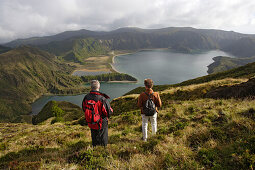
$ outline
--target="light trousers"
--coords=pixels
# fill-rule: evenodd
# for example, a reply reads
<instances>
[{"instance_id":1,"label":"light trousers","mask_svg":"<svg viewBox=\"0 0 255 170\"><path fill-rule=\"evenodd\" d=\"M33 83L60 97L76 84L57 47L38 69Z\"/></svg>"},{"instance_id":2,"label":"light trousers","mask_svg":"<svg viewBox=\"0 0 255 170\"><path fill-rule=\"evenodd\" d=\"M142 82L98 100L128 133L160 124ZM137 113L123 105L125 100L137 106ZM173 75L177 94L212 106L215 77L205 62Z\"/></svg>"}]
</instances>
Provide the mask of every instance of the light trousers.
<instances>
[{"instance_id":1,"label":"light trousers","mask_svg":"<svg viewBox=\"0 0 255 170\"><path fill-rule=\"evenodd\" d=\"M156 134L157 130L157 113L156 113L152 116L145 116L145 114L142 114L142 128L143 136L143 140L146 141L148 136L147 133L148 125L148 121L150 118L152 129L152 133L153 135Z\"/></svg>"}]
</instances>

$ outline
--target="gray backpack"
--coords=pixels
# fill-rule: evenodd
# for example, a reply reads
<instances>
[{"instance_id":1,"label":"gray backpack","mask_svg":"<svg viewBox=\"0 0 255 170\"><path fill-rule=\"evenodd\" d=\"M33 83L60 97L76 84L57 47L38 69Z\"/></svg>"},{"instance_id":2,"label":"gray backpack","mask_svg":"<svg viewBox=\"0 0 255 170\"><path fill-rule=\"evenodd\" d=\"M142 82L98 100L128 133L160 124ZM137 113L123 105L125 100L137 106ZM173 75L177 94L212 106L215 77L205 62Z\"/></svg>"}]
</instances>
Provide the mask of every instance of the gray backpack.
<instances>
[{"instance_id":1,"label":"gray backpack","mask_svg":"<svg viewBox=\"0 0 255 170\"><path fill-rule=\"evenodd\" d=\"M143 108L143 111L146 117L147 116L153 116L156 112L156 107L151 97L153 94L153 92L150 96L149 94L145 92L145 94L149 97L147 101L146 100L145 104Z\"/></svg>"}]
</instances>

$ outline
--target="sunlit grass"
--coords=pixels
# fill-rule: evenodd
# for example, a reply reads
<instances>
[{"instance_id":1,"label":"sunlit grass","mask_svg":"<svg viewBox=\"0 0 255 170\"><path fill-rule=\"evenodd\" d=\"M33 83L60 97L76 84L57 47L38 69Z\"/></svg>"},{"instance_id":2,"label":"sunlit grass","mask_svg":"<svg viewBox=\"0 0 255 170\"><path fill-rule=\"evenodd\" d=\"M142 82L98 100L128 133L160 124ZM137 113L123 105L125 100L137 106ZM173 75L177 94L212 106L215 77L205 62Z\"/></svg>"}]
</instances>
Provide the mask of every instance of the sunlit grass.
<instances>
[{"instance_id":1,"label":"sunlit grass","mask_svg":"<svg viewBox=\"0 0 255 170\"><path fill-rule=\"evenodd\" d=\"M202 84L166 89L160 92L164 106L160 111L158 115L158 134L152 137L150 124L149 127L148 142L142 142L142 120L139 109L135 106L138 95L130 95L116 99L111 103L116 111L109 121L109 145L105 148L100 146L93 148L91 144L90 129L86 126L81 126L78 121L51 124L51 120L47 120L40 125L20 124L0 124L0 168L39 169L80 169L84 168L91 169L99 168L106 169L234 169L248 169L254 167L255 125L255 100L249 99L240 100L238 99L213 99L205 98L201 93L204 89L217 87L221 85L231 85L246 81L246 79L224 79L226 80L214 81L206 84ZM192 97L191 101L186 97Z\"/></svg>"}]
</instances>

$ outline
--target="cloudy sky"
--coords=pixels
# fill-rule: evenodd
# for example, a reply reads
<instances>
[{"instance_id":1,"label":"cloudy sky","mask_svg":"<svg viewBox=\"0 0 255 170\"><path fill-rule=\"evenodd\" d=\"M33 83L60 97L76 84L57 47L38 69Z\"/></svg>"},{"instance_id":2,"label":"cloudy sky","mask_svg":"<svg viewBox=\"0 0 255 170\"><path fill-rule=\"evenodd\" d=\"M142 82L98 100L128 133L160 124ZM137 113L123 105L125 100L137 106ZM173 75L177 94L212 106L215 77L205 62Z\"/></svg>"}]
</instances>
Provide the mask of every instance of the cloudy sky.
<instances>
[{"instance_id":1,"label":"cloudy sky","mask_svg":"<svg viewBox=\"0 0 255 170\"><path fill-rule=\"evenodd\" d=\"M205 28L229 30L245 33L255 33L255 0L0 0L0 43L7 42L19 38L26 38L34 36L40 36L51 35L68 30L73 30L84 29L106 31L129 26L144 28L159 28L175 26L188 26L198 28Z\"/></svg>"}]
</instances>

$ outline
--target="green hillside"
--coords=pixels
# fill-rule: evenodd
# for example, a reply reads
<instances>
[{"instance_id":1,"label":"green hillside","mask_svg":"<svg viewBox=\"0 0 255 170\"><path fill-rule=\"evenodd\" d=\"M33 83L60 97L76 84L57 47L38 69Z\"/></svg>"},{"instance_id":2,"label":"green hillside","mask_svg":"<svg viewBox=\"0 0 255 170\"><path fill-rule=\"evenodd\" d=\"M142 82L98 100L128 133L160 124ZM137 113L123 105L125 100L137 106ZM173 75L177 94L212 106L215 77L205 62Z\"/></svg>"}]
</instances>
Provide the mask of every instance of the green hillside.
<instances>
[{"instance_id":1,"label":"green hillside","mask_svg":"<svg viewBox=\"0 0 255 170\"><path fill-rule=\"evenodd\" d=\"M3 53L7 52L7 51L11 50L11 48L3 46L0 45L0 54Z\"/></svg>"},{"instance_id":2,"label":"green hillside","mask_svg":"<svg viewBox=\"0 0 255 170\"><path fill-rule=\"evenodd\" d=\"M31 111L30 103L31 103L42 95L47 93L56 94L71 94L84 92L86 90L79 85L83 82L80 78L68 75L73 71L74 68L62 63L58 62L55 56L48 53L35 48L28 47L24 47L20 47L7 52L0 55L0 93L1 97L0 102L0 122L19 122L24 121L24 115L28 115Z\"/></svg>"},{"instance_id":3,"label":"green hillside","mask_svg":"<svg viewBox=\"0 0 255 170\"><path fill-rule=\"evenodd\" d=\"M223 51L229 52L238 57L254 57L255 55L255 37L244 37L239 39L228 46L222 49L225 50Z\"/></svg>"},{"instance_id":4,"label":"green hillside","mask_svg":"<svg viewBox=\"0 0 255 170\"><path fill-rule=\"evenodd\" d=\"M110 51L111 47L111 43L110 41L100 40L92 38L88 38L86 39L73 39L61 41L55 41L48 44L39 46L41 49L49 52L58 56L59 56L66 61L79 62L77 63L85 64L84 58L85 59L91 56L105 55Z\"/></svg>"},{"instance_id":5,"label":"green hillside","mask_svg":"<svg viewBox=\"0 0 255 170\"><path fill-rule=\"evenodd\" d=\"M80 107L68 102L49 101L38 115L30 116L31 108L30 103L43 94L73 94L87 91L81 85L83 81L88 81L95 77L85 77L81 78L69 75L75 68L59 60L71 61L81 63L88 57L106 54L110 50L130 50L146 48L170 48L186 52L223 48L249 35L217 30L199 30L192 28L170 28L150 30L150 29L126 28L108 32L97 33L84 30L80 32L69 32L51 37L15 41L11 43L15 45L25 42L29 43L34 42L47 52L31 47L20 47L1 54L0 55L0 122L13 122L11 123L0 123L0 169L254 169L255 163L255 62L233 69L216 73L171 85L158 85L153 87L154 91L158 91L163 102L158 114L158 130L157 135L152 136L150 124L147 143L142 141L142 120L137 103L139 94L144 91L144 87L139 87L118 98L114 99L111 103L114 112L109 121L109 143L107 147L92 147L91 143L90 130L84 120L84 114ZM113 78L128 79L132 77L118 74L109 74L96 77L103 79ZM231 60L228 65L238 65L237 60ZM34 125L26 123L14 123L17 122L33 122ZM224 56L216 59L225 60Z\"/></svg>"},{"instance_id":6,"label":"green hillside","mask_svg":"<svg viewBox=\"0 0 255 170\"><path fill-rule=\"evenodd\" d=\"M53 124L57 122L63 122L77 120L78 120L85 115L84 114L81 108L78 106L72 103L63 101L59 102L60 101L49 101L38 114L33 116L32 123L34 124L38 124L43 122L50 118L54 118L51 120L51 124Z\"/></svg>"},{"instance_id":7,"label":"green hillside","mask_svg":"<svg viewBox=\"0 0 255 170\"><path fill-rule=\"evenodd\" d=\"M99 32L83 30L64 32L53 36L39 37L15 40L4 45L11 47L16 47L20 45L27 45L27 44L35 46L59 56L63 56L65 60L83 63L83 59L89 56L93 56L105 54L111 50L127 50L131 51L143 49L160 48L170 48L177 51L190 53L195 51L220 49L231 53L238 56L238 57L255 55L253 39L255 35L243 34L230 31L203 29L197 29L189 27L168 27L170 28L152 29L130 28L121 28L113 31L105 32Z\"/></svg>"},{"instance_id":8,"label":"green hillside","mask_svg":"<svg viewBox=\"0 0 255 170\"><path fill-rule=\"evenodd\" d=\"M69 110L79 108L60 102L50 102L43 110L45 116L51 114L51 118L43 122L39 125L19 124L0 124L0 131L2 135L0 146L0 169L97 169L95 168L103 169L251 169L255 166L254 162L255 150L254 151L255 141L255 101L251 98L242 100L240 99L212 99L205 96L209 91L216 89L220 86L224 85L231 86L246 82L247 78L229 79L213 80L206 83L192 85L170 87L163 90L159 90L163 105L158 114L158 130L157 135L152 136L150 132L151 130L149 125L149 137L148 142L142 142L141 117L140 112L136 105L138 94L133 94L115 99L110 103L115 111L109 122L109 145L105 148L99 146L93 148L91 144L90 129L82 121L69 119L70 120L59 119L56 113L67 112L63 110Z\"/></svg>"},{"instance_id":9,"label":"green hillside","mask_svg":"<svg viewBox=\"0 0 255 170\"><path fill-rule=\"evenodd\" d=\"M213 58L214 62L208 66L208 71L206 71L210 74L224 71L239 67L245 65L249 63L255 62L255 57L243 58L233 58L221 56L218 56Z\"/></svg>"}]
</instances>

